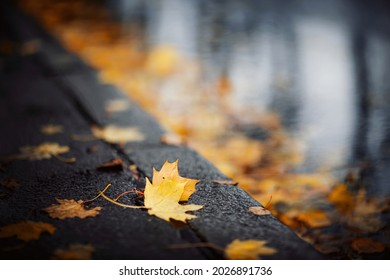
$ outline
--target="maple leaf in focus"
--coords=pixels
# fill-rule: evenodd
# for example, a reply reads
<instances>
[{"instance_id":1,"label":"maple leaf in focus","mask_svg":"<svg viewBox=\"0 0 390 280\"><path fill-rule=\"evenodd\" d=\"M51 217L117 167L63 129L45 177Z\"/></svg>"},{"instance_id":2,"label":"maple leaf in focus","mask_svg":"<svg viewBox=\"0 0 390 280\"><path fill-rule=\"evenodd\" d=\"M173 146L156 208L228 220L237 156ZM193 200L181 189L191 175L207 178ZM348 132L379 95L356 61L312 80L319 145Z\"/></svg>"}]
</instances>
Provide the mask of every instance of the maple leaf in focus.
<instances>
[{"instance_id":1,"label":"maple leaf in focus","mask_svg":"<svg viewBox=\"0 0 390 280\"><path fill-rule=\"evenodd\" d=\"M93 135L98 138L110 143L116 144L120 144L129 142L134 141L142 141L144 138L143 134L137 129L139 128L131 127L119 127L112 125L108 125L107 127L101 128L94 126L92 128Z\"/></svg>"},{"instance_id":2,"label":"maple leaf in focus","mask_svg":"<svg viewBox=\"0 0 390 280\"><path fill-rule=\"evenodd\" d=\"M276 253L277 251L276 249L265 246L268 241L260 240L247 240L243 241L236 239L232 243L228 244L225 250L225 255L227 259L236 260L254 260L258 259L263 255L271 255Z\"/></svg>"},{"instance_id":3,"label":"maple leaf in focus","mask_svg":"<svg viewBox=\"0 0 390 280\"><path fill-rule=\"evenodd\" d=\"M156 216L167 221L171 219L184 222L191 219L195 218L197 216L185 213L188 211L195 211L200 209L204 206L200 205L196 205L192 204L188 205L183 205L179 204L179 200L183 194L186 183L182 182L175 181L169 178L164 178L158 185L152 184L147 178L144 194L144 204L147 209L148 207L148 214Z\"/></svg>"},{"instance_id":4,"label":"maple leaf in focus","mask_svg":"<svg viewBox=\"0 0 390 280\"><path fill-rule=\"evenodd\" d=\"M0 228L0 238L6 238L10 237L15 236L19 239L25 241L38 240L43 232L47 232L53 235L56 230L54 226L48 223L43 222L23 221L18 223L8 225Z\"/></svg>"},{"instance_id":5,"label":"maple leaf in focus","mask_svg":"<svg viewBox=\"0 0 390 280\"><path fill-rule=\"evenodd\" d=\"M82 200L75 201L74 199L69 200L65 199L56 199L59 204L54 204L48 207L43 209L44 211L48 213L51 218L56 218L60 219L73 218L77 217L83 219L89 217L94 217L98 215L102 207L96 207L89 209L84 209L84 201Z\"/></svg>"},{"instance_id":6,"label":"maple leaf in focus","mask_svg":"<svg viewBox=\"0 0 390 280\"><path fill-rule=\"evenodd\" d=\"M87 260L91 259L92 255L93 254L95 250L93 246L88 244L89 245L79 244L71 244L68 249L58 249L54 252L54 256L56 259L65 260Z\"/></svg>"},{"instance_id":7,"label":"maple leaf in focus","mask_svg":"<svg viewBox=\"0 0 390 280\"><path fill-rule=\"evenodd\" d=\"M25 159L36 160L49 159L53 156L58 157L59 154L61 154L69 152L69 147L67 146L61 146L57 143L45 142L37 146L24 146L20 148L21 154L14 157L16 158ZM73 161L73 158L70 160Z\"/></svg>"},{"instance_id":8,"label":"maple leaf in focus","mask_svg":"<svg viewBox=\"0 0 390 280\"><path fill-rule=\"evenodd\" d=\"M187 201L191 195L195 192L195 185L200 181L183 177L180 176L178 170L178 160L174 161L176 162L170 163L167 161L164 163L160 171L153 169L153 176L152 183L155 187L159 185L166 179L168 179L178 183L184 183L184 190L181 196L179 201Z\"/></svg>"},{"instance_id":9,"label":"maple leaf in focus","mask_svg":"<svg viewBox=\"0 0 390 280\"><path fill-rule=\"evenodd\" d=\"M64 132L63 131L63 127L61 125L57 125L49 124L41 127L41 132L44 134L48 135L52 135L60 133Z\"/></svg>"}]
</instances>

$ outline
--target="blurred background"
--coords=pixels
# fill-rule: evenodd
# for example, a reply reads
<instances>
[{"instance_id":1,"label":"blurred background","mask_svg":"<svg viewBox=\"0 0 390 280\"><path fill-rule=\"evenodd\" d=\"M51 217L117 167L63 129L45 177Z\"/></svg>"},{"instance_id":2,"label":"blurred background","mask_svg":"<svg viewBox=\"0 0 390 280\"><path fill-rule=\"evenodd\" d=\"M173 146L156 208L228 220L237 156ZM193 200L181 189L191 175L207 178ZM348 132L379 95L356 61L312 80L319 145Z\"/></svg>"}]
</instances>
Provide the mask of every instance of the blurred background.
<instances>
[{"instance_id":1,"label":"blurred background","mask_svg":"<svg viewBox=\"0 0 390 280\"><path fill-rule=\"evenodd\" d=\"M183 144L192 147L212 162L272 212L277 217L322 252L337 257L359 258L362 251L356 250L355 240L364 240L373 248L390 246L389 212L390 136L390 84L388 76L390 69L390 5L388 1L338 0L319 1L305 0L282 1L186 0L107 0L103 1L81 0L70 1L20 0L20 5L68 48L98 70L101 82L117 85L129 97L155 117L169 132L161 141L168 144ZM112 104L111 111L119 110L120 104Z\"/></svg>"}]
</instances>

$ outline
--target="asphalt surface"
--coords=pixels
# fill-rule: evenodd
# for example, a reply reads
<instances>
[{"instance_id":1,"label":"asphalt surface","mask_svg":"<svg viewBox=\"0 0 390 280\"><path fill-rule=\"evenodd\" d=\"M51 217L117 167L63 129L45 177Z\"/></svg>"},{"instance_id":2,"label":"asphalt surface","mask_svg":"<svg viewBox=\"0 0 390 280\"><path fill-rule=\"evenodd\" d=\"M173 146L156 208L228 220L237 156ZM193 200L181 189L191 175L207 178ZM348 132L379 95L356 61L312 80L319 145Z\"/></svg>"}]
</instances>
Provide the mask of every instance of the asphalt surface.
<instances>
[{"instance_id":1,"label":"asphalt surface","mask_svg":"<svg viewBox=\"0 0 390 280\"><path fill-rule=\"evenodd\" d=\"M33 21L14 7L3 2L0 8L1 20L0 45L12 47L2 49L0 56L0 158L6 158L19 153L19 148L28 145L34 146L46 142L53 142L68 146L71 151L60 156L67 158L76 157L75 163L66 163L55 158L36 160L14 160L1 166L0 181L12 178L21 184L15 191L1 187L0 210L0 227L27 220L51 223L58 229L54 234L42 234L39 240L26 242L15 238L0 238L0 259L51 259L56 249L66 248L73 244L91 244L94 248L93 259L224 259L223 252L212 248L191 247L176 249L169 248L174 244L187 244L203 242L211 243L223 248L235 239L245 240L252 239L266 240L270 247L278 249L276 254L263 257L267 259L319 259L324 258L294 233L271 215L257 216L248 212L248 207L261 205L238 186L214 182L228 179L209 162L194 151L186 147L162 144L159 139L164 132L157 122L129 99L129 110L109 115L103 110L107 100L124 97L114 86L99 83L95 70L67 51ZM186 224L170 223L150 215L143 209L125 209L99 198L90 205L103 207L99 216L84 219L76 218L61 220L51 218L42 209L56 203L55 198L88 200L110 182L113 186L106 193L112 197L130 189L142 190L146 177L151 177L153 167L159 169L166 160L172 161L179 158L179 171L182 176L201 180L189 202L206 206L195 214L199 217ZM75 140L74 135L91 135L91 125L104 126L110 124L125 126L136 126L145 136L145 141L128 143L124 146L110 144L100 140L83 141ZM122 159L126 167L134 163L138 168L138 177L127 168L110 172L97 170L96 166L116 158ZM63 133L52 135L41 134L41 127L47 124L56 124L64 127ZM134 195L128 199L128 203L141 204L141 200ZM32 51L25 47L32 42L39 42L38 47Z\"/></svg>"}]
</instances>

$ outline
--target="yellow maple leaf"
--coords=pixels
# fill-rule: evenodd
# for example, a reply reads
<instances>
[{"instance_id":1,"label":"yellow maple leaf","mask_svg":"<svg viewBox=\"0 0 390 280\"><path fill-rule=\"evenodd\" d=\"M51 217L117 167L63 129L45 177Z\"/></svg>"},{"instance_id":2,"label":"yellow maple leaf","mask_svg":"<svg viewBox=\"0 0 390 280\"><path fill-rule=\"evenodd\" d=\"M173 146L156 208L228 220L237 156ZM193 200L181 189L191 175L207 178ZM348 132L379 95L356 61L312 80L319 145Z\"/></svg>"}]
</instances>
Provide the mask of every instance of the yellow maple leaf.
<instances>
[{"instance_id":1,"label":"yellow maple leaf","mask_svg":"<svg viewBox=\"0 0 390 280\"><path fill-rule=\"evenodd\" d=\"M25 241L38 240L43 232L47 232L53 235L56 230L54 226L48 223L43 222L23 221L18 223L8 225L0 228L0 238L6 238L10 237L15 236L19 239Z\"/></svg>"},{"instance_id":2,"label":"yellow maple leaf","mask_svg":"<svg viewBox=\"0 0 390 280\"><path fill-rule=\"evenodd\" d=\"M196 205L192 204L188 205L182 205L178 203L184 191L186 183L184 182L178 182L173 180L169 178L164 178L158 185L152 184L147 178L144 194L144 204L147 209L148 207L148 214L156 216L167 221L171 219L184 222L191 219L195 218L197 216L185 213L188 211L195 211L200 209L204 206L200 205Z\"/></svg>"},{"instance_id":3,"label":"yellow maple leaf","mask_svg":"<svg viewBox=\"0 0 390 280\"><path fill-rule=\"evenodd\" d=\"M178 170L178 160L174 161L176 162L170 163L167 161L164 163L160 171L153 169L153 177L152 182L155 187L159 185L165 180L163 179L168 179L181 184L182 182L184 185L184 190L181 196L179 201L187 201L191 195L195 192L195 185L200 181L183 177L180 176Z\"/></svg>"},{"instance_id":4,"label":"yellow maple leaf","mask_svg":"<svg viewBox=\"0 0 390 280\"><path fill-rule=\"evenodd\" d=\"M51 218L56 218L60 219L73 218L78 217L83 219L89 217L94 217L98 215L102 207L96 207L89 209L84 209L84 201L82 200L75 201L74 199L69 200L65 199L56 199L59 204L54 204L49 207L42 209L47 212Z\"/></svg>"},{"instance_id":5,"label":"yellow maple leaf","mask_svg":"<svg viewBox=\"0 0 390 280\"><path fill-rule=\"evenodd\" d=\"M54 252L54 256L56 259L65 260L87 260L91 259L92 255L93 254L95 250L93 246L89 244L86 245L82 244L71 244L68 249L58 249Z\"/></svg>"},{"instance_id":6,"label":"yellow maple leaf","mask_svg":"<svg viewBox=\"0 0 390 280\"><path fill-rule=\"evenodd\" d=\"M265 246L268 241L260 240L245 240L243 241L236 239L227 246L225 250L225 255L227 259L236 260L254 260L258 259L263 255L271 255L276 253L277 251L276 249Z\"/></svg>"},{"instance_id":7,"label":"yellow maple leaf","mask_svg":"<svg viewBox=\"0 0 390 280\"><path fill-rule=\"evenodd\" d=\"M112 125L108 125L107 127L101 128L94 126L92 128L93 135L98 138L110 143L118 144L130 142L135 141L141 141L144 139L144 135L135 127L119 127Z\"/></svg>"}]
</instances>

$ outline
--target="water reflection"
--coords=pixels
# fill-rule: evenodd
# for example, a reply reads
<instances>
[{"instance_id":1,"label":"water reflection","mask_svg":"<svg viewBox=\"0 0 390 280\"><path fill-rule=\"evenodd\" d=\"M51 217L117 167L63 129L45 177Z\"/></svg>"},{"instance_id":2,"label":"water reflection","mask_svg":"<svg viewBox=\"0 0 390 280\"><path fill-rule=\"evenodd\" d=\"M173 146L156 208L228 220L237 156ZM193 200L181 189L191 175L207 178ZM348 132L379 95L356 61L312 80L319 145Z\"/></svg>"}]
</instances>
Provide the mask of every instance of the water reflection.
<instances>
[{"instance_id":1,"label":"water reflection","mask_svg":"<svg viewBox=\"0 0 390 280\"><path fill-rule=\"evenodd\" d=\"M215 107L218 102L208 97L208 105L193 96L215 94L207 85L222 76L228 78L230 83L229 106L236 118L246 119L243 112L251 111L251 116L268 111L276 111L291 134L301 140L305 149L305 161L299 170L314 171L318 169L338 169L347 166L358 166L362 162L369 160L382 162L387 145L389 117L386 111L388 102L387 93L389 84L386 79L389 62L388 40L376 27L367 25L367 17L375 15L375 5L369 8L361 1L356 2L334 0L325 2L301 1L294 3L279 1L147 1L132 0L128 1L107 1L112 10L122 22L142 22L145 27L149 49L163 45L172 47L182 56L194 58L201 62L201 70L191 65L182 65L181 71L185 73L159 84L160 108L172 110L171 103L181 99L180 103L184 104L185 110L175 109L173 114L191 116L191 106L210 106L214 115L222 112ZM188 91L188 85L198 88L184 98L180 92ZM383 186L386 180L380 179Z\"/></svg>"}]
</instances>

